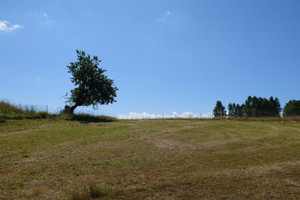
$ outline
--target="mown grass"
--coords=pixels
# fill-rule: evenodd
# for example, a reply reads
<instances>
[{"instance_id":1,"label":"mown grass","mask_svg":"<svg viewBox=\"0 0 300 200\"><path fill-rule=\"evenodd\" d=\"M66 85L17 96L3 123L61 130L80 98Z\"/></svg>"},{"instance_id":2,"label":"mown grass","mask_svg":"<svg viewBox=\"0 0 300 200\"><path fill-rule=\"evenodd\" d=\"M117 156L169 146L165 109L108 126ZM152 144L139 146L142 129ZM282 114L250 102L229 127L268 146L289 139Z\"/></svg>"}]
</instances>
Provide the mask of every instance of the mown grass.
<instances>
[{"instance_id":1,"label":"mown grass","mask_svg":"<svg viewBox=\"0 0 300 200\"><path fill-rule=\"evenodd\" d=\"M102 121L86 120L84 124L82 120L49 119L42 120L8 120L0 125L0 199L300 199L300 122L292 120L169 120L114 120Z\"/></svg>"}]
</instances>

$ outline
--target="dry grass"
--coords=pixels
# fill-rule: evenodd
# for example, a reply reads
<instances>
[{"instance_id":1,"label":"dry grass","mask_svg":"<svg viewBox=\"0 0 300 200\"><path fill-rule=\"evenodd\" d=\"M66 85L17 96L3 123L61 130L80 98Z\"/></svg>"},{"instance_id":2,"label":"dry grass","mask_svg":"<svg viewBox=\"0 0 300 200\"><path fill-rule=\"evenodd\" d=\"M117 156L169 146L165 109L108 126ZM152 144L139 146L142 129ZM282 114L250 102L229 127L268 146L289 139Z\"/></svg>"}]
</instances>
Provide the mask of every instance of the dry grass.
<instances>
[{"instance_id":1,"label":"dry grass","mask_svg":"<svg viewBox=\"0 0 300 200\"><path fill-rule=\"evenodd\" d=\"M0 123L6 122L4 121L7 119L43 119L52 117L56 116L54 114L50 114L46 112L38 112L35 108L35 106L23 106L21 105L17 106L8 102L2 101L0 101Z\"/></svg>"},{"instance_id":2,"label":"dry grass","mask_svg":"<svg viewBox=\"0 0 300 200\"><path fill-rule=\"evenodd\" d=\"M90 122L82 123L77 121L55 120L9 120L4 123L0 123L0 199L149 199L300 199L300 123L296 121L264 120L176 120L136 120L105 122Z\"/></svg>"}]
</instances>

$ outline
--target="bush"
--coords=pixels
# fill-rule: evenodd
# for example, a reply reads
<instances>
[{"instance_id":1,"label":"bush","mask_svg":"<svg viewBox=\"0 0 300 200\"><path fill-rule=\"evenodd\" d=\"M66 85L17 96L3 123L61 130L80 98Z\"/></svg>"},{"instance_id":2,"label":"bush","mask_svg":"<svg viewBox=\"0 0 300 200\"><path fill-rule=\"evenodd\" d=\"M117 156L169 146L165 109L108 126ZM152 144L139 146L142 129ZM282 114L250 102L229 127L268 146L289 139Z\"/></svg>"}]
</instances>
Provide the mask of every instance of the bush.
<instances>
[{"instance_id":1,"label":"bush","mask_svg":"<svg viewBox=\"0 0 300 200\"><path fill-rule=\"evenodd\" d=\"M38 113L41 119L45 119L48 118L49 114L46 112L40 112Z\"/></svg>"},{"instance_id":2,"label":"bush","mask_svg":"<svg viewBox=\"0 0 300 200\"><path fill-rule=\"evenodd\" d=\"M64 109L60 111L60 114L71 114L71 110L70 112L71 107L67 105L65 105Z\"/></svg>"}]
</instances>

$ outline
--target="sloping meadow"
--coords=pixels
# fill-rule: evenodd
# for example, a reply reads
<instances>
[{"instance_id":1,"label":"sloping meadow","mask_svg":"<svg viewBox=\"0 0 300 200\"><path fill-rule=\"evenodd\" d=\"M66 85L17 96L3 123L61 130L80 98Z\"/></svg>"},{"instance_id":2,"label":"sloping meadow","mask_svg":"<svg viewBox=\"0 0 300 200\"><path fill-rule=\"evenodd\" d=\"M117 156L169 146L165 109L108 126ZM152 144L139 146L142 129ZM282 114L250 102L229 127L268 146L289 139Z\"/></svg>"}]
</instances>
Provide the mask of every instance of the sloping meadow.
<instances>
[{"instance_id":1,"label":"sloping meadow","mask_svg":"<svg viewBox=\"0 0 300 200\"><path fill-rule=\"evenodd\" d=\"M8 120L4 123L0 123L0 199L145 199L300 199L300 123L296 121L264 120L246 120L242 121L234 120L122 120L109 122L86 122L67 120Z\"/></svg>"}]
</instances>

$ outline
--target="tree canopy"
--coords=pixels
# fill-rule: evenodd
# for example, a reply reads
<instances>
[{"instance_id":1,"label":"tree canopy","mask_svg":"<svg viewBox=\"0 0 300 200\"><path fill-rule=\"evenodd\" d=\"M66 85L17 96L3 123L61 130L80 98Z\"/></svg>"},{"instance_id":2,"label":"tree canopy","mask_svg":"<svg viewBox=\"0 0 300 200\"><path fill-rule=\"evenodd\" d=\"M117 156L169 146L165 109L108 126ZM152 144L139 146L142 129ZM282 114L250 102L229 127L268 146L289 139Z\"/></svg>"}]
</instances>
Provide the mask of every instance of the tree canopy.
<instances>
[{"instance_id":1,"label":"tree canopy","mask_svg":"<svg viewBox=\"0 0 300 200\"><path fill-rule=\"evenodd\" d=\"M244 104L241 105L241 106L238 104L233 103L229 103L228 108L228 117L244 117L245 113L244 115Z\"/></svg>"},{"instance_id":2,"label":"tree canopy","mask_svg":"<svg viewBox=\"0 0 300 200\"><path fill-rule=\"evenodd\" d=\"M83 51L76 50L77 54L77 62L71 62L70 65L67 65L68 71L72 76L71 81L75 86L75 88L71 90L67 102L71 104L70 111L71 115L78 106L87 106L91 105L95 106L100 105L107 104L115 102L116 92L118 88L114 86L114 81L103 74L106 70L102 69L98 66L101 61L96 55L92 57L88 54Z\"/></svg>"},{"instance_id":3,"label":"tree canopy","mask_svg":"<svg viewBox=\"0 0 300 200\"><path fill-rule=\"evenodd\" d=\"M245 102L245 108L244 106L245 115L248 117L278 117L280 116L281 106L280 108L280 103L277 97L275 99L271 96L268 101L268 99L254 96L253 97L249 96Z\"/></svg>"},{"instance_id":4,"label":"tree canopy","mask_svg":"<svg viewBox=\"0 0 300 200\"><path fill-rule=\"evenodd\" d=\"M216 104L216 105L213 111L214 117L219 118L225 117L226 115L225 107L223 106L221 101L217 101Z\"/></svg>"},{"instance_id":5,"label":"tree canopy","mask_svg":"<svg viewBox=\"0 0 300 200\"><path fill-rule=\"evenodd\" d=\"M300 100L291 100L287 103L286 104L284 108L283 115L286 116L300 116Z\"/></svg>"},{"instance_id":6,"label":"tree canopy","mask_svg":"<svg viewBox=\"0 0 300 200\"><path fill-rule=\"evenodd\" d=\"M280 116L281 106L280 108L280 103L277 97L275 99L271 96L269 99L253 96L254 97L249 96L246 100L244 104L241 105L233 103L229 103L228 108L229 117L234 117L232 118L239 117L278 117Z\"/></svg>"}]
</instances>

